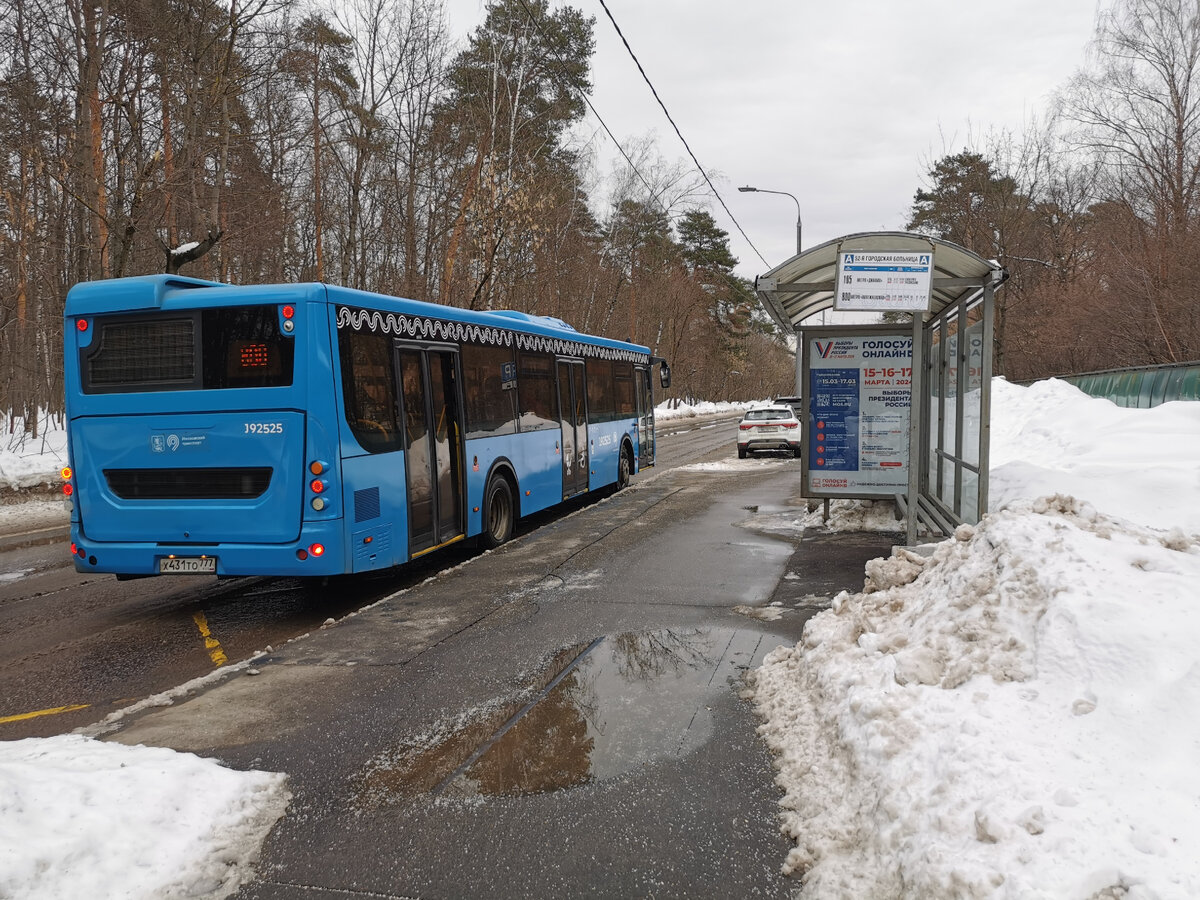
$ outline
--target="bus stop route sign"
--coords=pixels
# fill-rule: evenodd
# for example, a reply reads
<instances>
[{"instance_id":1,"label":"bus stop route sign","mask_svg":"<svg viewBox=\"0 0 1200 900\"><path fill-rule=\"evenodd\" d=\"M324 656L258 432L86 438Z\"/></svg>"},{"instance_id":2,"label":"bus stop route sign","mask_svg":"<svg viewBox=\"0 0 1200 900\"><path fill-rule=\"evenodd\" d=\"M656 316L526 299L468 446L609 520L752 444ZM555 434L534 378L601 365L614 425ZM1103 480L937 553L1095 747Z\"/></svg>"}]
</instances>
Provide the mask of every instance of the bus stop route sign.
<instances>
[{"instance_id":1,"label":"bus stop route sign","mask_svg":"<svg viewBox=\"0 0 1200 900\"><path fill-rule=\"evenodd\" d=\"M933 259L932 252L887 251L883 252L852 251L839 253L834 308L838 310L875 310L925 311L929 310Z\"/></svg>"}]
</instances>

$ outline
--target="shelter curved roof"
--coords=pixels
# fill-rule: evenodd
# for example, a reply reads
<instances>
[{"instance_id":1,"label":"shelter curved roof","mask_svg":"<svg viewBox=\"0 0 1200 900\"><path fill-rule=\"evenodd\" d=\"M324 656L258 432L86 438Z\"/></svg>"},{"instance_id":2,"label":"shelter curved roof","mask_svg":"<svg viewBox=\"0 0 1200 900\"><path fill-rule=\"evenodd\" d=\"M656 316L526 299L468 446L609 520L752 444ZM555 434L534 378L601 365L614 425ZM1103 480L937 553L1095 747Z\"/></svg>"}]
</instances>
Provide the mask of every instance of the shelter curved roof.
<instances>
[{"instance_id":1,"label":"shelter curved roof","mask_svg":"<svg viewBox=\"0 0 1200 900\"><path fill-rule=\"evenodd\" d=\"M923 315L927 321L948 306L981 293L989 278L996 287L1007 278L1007 271L995 260L990 261L957 243L916 233L895 231L861 232L839 237L800 253L756 279L756 292L775 321L788 332L793 331L800 322L823 310L833 308L839 253L854 251L933 251L933 271L930 309Z\"/></svg>"}]
</instances>

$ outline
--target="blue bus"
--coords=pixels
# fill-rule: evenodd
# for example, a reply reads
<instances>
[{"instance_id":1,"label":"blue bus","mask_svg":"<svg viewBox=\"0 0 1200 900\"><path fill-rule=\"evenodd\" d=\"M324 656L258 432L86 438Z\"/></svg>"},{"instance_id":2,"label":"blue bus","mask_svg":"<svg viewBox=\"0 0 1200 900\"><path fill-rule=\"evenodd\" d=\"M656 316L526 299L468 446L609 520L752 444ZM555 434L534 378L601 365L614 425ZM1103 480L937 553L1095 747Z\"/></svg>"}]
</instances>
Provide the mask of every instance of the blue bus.
<instances>
[{"instance_id":1,"label":"blue bus","mask_svg":"<svg viewBox=\"0 0 1200 900\"><path fill-rule=\"evenodd\" d=\"M620 486L654 461L652 367L659 364L661 384L669 386L669 367L642 346L579 333L560 320L509 311L477 312L320 284L237 286L166 275L81 283L70 290L65 305L65 381L69 458L62 487L71 508L72 553L77 570L129 577L168 574L324 576L384 569L470 538L491 549L509 539L517 519L590 491Z\"/></svg>"}]
</instances>

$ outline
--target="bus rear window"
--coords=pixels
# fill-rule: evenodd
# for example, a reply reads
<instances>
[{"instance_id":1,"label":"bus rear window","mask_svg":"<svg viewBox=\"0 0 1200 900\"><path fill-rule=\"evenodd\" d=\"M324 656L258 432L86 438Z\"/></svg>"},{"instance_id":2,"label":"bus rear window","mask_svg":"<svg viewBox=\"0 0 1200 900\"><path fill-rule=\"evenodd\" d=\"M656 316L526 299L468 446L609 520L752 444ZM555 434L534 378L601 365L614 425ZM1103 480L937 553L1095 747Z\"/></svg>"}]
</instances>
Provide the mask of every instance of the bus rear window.
<instances>
[{"instance_id":1,"label":"bus rear window","mask_svg":"<svg viewBox=\"0 0 1200 900\"><path fill-rule=\"evenodd\" d=\"M207 309L179 314L96 317L96 334L92 345L81 350L81 376L84 393L140 392L284 386L292 384L294 360L294 341L280 333L276 306L245 306Z\"/></svg>"}]
</instances>

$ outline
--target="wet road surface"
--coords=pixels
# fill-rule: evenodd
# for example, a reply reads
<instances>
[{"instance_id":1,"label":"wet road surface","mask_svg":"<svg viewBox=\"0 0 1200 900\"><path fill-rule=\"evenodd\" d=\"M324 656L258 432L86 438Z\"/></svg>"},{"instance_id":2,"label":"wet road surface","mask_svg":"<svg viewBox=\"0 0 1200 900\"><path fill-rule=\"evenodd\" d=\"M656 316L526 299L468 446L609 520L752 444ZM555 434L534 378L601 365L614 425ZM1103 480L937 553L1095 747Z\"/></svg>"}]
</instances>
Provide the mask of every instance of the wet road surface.
<instances>
[{"instance_id":1,"label":"wet road surface","mask_svg":"<svg viewBox=\"0 0 1200 900\"><path fill-rule=\"evenodd\" d=\"M465 561L475 553L460 545L381 575L336 580L332 584L308 583L300 579L240 578L219 581L213 576L175 576L117 582L113 576L76 573L70 563L65 530L40 528L23 539L13 535L0 536L0 741L59 734L99 721L112 712L287 641ZM733 418L664 423L659 429L659 472L717 449L734 445ZM521 534L533 531L564 513L555 510L522 523Z\"/></svg>"},{"instance_id":2,"label":"wet road surface","mask_svg":"<svg viewBox=\"0 0 1200 900\"><path fill-rule=\"evenodd\" d=\"M194 751L238 767L287 772L294 799L267 841L256 881L241 890L240 898L413 897L785 897L798 886L778 871L790 845L778 834L773 770L751 709L740 697L743 673L773 647L797 640L806 618L841 588L859 588L864 560L887 552L893 536L814 536L800 544L755 529L754 515L801 515L797 462L777 458L716 471L664 469L619 495L549 523L500 549L420 583L274 652L170 707L135 715L107 738ZM733 457L731 438L714 451L679 455L686 462ZM756 614L779 602L778 619Z\"/></svg>"}]
</instances>

